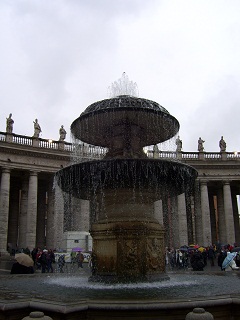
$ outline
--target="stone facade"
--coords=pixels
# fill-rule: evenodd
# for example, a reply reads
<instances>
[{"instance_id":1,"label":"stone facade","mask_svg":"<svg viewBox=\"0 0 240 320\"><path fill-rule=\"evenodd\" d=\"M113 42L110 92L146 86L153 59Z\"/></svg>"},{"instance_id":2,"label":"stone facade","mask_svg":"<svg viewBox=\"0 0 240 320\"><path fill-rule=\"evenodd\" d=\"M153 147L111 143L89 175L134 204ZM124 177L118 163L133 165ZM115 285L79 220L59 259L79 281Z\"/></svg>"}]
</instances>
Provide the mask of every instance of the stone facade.
<instances>
[{"instance_id":1,"label":"stone facade","mask_svg":"<svg viewBox=\"0 0 240 320\"><path fill-rule=\"evenodd\" d=\"M2 254L7 253L7 248L32 248L36 246L52 248L63 248L63 233L72 231L87 232L90 228L90 223L94 222L89 220L89 211L93 210L87 203L77 199L72 199L61 191L54 183L55 172L69 164L71 160L71 154L75 149L75 145L62 141L52 141L44 139L17 135L12 133L0 132L0 250ZM191 194L183 194L173 198L164 198L154 204L155 218L165 225L165 246L176 247L186 244L196 243L205 246L215 243L240 243L239 215L237 197L240 193L240 155L232 152L209 153L205 152L158 152L158 155L149 150L147 154L149 158L171 158L192 166L198 171L198 177L195 184L195 188ZM84 145L80 151L82 161L94 159L101 159L105 153L105 149Z\"/></svg>"}]
</instances>

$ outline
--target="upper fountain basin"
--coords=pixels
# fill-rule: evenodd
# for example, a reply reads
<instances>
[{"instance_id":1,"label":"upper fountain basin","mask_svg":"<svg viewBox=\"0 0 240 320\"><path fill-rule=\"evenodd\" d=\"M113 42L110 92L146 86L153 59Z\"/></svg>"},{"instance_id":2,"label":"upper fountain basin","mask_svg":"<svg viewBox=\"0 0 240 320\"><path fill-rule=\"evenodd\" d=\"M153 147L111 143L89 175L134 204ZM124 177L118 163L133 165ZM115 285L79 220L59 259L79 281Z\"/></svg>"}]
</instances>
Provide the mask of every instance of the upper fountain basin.
<instances>
[{"instance_id":1,"label":"upper fountain basin","mask_svg":"<svg viewBox=\"0 0 240 320\"><path fill-rule=\"evenodd\" d=\"M90 105L71 125L71 131L74 136L84 142L91 144L109 148L112 148L112 142L116 137L123 136L122 139L126 139L126 135L128 132L131 136L137 136L139 139L139 147L143 147L149 145L153 145L171 139L179 130L179 123L164 107L153 101L126 95L122 95L116 97L96 102Z\"/></svg>"}]
</instances>

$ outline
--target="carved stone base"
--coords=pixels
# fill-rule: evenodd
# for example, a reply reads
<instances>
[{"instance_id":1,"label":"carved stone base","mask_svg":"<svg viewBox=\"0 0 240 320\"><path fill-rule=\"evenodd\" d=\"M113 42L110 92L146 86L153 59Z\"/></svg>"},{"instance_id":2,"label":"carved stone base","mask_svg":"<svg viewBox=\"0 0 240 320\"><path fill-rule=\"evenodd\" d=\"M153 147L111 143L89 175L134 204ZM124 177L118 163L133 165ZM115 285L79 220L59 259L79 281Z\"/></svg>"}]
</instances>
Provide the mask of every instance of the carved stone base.
<instances>
[{"instance_id":1,"label":"carved stone base","mask_svg":"<svg viewBox=\"0 0 240 320\"><path fill-rule=\"evenodd\" d=\"M93 264L92 275L88 281L119 282L157 281L169 279L165 274L164 228L157 222L126 221L115 221L110 223L103 223L93 224L90 232L93 239Z\"/></svg>"}]
</instances>

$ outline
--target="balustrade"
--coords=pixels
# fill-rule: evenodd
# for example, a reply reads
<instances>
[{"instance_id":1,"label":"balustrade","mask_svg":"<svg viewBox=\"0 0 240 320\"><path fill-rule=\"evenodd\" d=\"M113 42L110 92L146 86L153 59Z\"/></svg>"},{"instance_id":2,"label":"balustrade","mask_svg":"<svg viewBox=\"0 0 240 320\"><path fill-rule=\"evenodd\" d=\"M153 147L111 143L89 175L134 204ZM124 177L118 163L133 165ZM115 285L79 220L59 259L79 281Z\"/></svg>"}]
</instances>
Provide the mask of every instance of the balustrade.
<instances>
[{"instance_id":1,"label":"balustrade","mask_svg":"<svg viewBox=\"0 0 240 320\"><path fill-rule=\"evenodd\" d=\"M18 135L13 134L13 141L11 142L23 145L32 145L32 138L30 137Z\"/></svg>"},{"instance_id":2,"label":"balustrade","mask_svg":"<svg viewBox=\"0 0 240 320\"><path fill-rule=\"evenodd\" d=\"M213 160L212 159L214 160L219 159L221 160L221 154L219 153L205 153L205 158L209 160Z\"/></svg>"},{"instance_id":3,"label":"balustrade","mask_svg":"<svg viewBox=\"0 0 240 320\"><path fill-rule=\"evenodd\" d=\"M106 155L107 149L103 147L90 145L82 143L79 144L62 141L63 142L39 138L38 143L36 147L50 149L60 150L68 152L73 153L73 158L81 157L86 160L87 159L101 159ZM149 158L163 159L194 160L199 160L199 152L186 152L164 151L158 151L156 155L151 147L147 147L145 151ZM27 136L19 135L13 133L11 142L7 140L7 132L0 132L0 142L12 143L29 146L33 146L33 140L37 138ZM224 160L240 160L240 153L236 152L228 152L224 153L225 157L223 157L223 153L219 152L203 152L204 159L209 160L219 161Z\"/></svg>"}]
</instances>

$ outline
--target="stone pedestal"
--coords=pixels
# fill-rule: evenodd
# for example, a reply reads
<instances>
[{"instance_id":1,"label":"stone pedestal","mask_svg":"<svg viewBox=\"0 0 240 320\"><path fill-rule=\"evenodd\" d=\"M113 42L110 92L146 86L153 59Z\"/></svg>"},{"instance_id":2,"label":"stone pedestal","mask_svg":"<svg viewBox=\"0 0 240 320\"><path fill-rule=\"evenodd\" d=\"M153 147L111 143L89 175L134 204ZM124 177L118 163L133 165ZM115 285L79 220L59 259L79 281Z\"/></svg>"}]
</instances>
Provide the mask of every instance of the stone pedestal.
<instances>
[{"instance_id":1,"label":"stone pedestal","mask_svg":"<svg viewBox=\"0 0 240 320\"><path fill-rule=\"evenodd\" d=\"M39 147L39 139L35 137L33 137L32 140L32 146L35 147Z\"/></svg>"},{"instance_id":2,"label":"stone pedestal","mask_svg":"<svg viewBox=\"0 0 240 320\"><path fill-rule=\"evenodd\" d=\"M58 144L58 149L60 150L64 150L65 145L64 141L59 141Z\"/></svg>"},{"instance_id":3,"label":"stone pedestal","mask_svg":"<svg viewBox=\"0 0 240 320\"><path fill-rule=\"evenodd\" d=\"M11 133L7 133L6 136L6 142L10 143L13 142L13 134Z\"/></svg>"},{"instance_id":4,"label":"stone pedestal","mask_svg":"<svg viewBox=\"0 0 240 320\"><path fill-rule=\"evenodd\" d=\"M163 226L156 222L129 221L116 221L111 223L101 223L93 224L90 232L93 239L93 268L92 275L89 280L92 281L115 282L154 281L169 278L164 274L165 270L164 241L164 231Z\"/></svg>"},{"instance_id":5,"label":"stone pedestal","mask_svg":"<svg viewBox=\"0 0 240 320\"><path fill-rule=\"evenodd\" d=\"M221 158L223 161L227 160L227 153L225 152L220 152L221 156Z\"/></svg>"}]
</instances>

